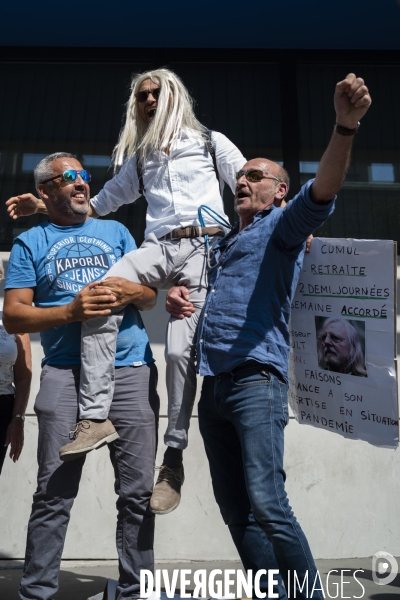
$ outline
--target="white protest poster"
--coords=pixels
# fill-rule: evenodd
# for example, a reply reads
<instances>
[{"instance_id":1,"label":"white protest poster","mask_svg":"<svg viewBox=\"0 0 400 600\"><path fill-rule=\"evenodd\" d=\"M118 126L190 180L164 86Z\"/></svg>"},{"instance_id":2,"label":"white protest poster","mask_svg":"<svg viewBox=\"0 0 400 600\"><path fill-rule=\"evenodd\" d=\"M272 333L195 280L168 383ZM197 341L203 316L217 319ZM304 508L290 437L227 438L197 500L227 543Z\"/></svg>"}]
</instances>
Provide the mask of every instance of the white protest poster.
<instances>
[{"instance_id":1,"label":"white protest poster","mask_svg":"<svg viewBox=\"0 0 400 600\"><path fill-rule=\"evenodd\" d=\"M396 448L399 440L396 350L396 245L394 241L314 238L310 253L305 255L301 274L293 302L290 329L291 348L289 373L290 379L289 402L296 419L300 424L306 424L339 434L347 438L364 440L376 446Z\"/></svg>"}]
</instances>

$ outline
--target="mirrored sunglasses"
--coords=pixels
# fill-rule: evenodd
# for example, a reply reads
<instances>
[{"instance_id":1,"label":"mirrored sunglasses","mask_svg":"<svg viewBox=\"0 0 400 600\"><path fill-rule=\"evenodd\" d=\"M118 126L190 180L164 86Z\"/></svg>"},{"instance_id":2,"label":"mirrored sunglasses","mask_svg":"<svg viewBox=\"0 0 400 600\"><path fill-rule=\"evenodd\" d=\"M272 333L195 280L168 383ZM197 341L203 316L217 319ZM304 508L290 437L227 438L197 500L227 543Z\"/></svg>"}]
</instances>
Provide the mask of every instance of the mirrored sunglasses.
<instances>
[{"instance_id":1,"label":"mirrored sunglasses","mask_svg":"<svg viewBox=\"0 0 400 600\"><path fill-rule=\"evenodd\" d=\"M60 174L41 182L43 184L54 180L60 177L62 177L64 181L70 183L75 182L79 175L85 183L89 183L91 181L91 177L90 173L86 170L79 170L69 169Z\"/></svg>"}]
</instances>

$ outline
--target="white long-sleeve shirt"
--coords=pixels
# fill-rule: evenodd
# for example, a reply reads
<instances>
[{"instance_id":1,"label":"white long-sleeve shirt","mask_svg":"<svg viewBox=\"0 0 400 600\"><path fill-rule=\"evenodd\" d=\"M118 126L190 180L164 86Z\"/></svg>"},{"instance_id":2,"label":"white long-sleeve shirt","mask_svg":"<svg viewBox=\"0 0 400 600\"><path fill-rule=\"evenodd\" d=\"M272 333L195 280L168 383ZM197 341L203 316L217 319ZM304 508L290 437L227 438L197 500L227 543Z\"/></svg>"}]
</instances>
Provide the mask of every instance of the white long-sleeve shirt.
<instances>
[{"instance_id":1,"label":"white long-sleeve shirt","mask_svg":"<svg viewBox=\"0 0 400 600\"><path fill-rule=\"evenodd\" d=\"M204 140L183 130L172 145L169 156L161 151L153 152L144 163L142 170L145 196L148 204L145 236L154 233L158 239L176 228L199 224L197 211L200 205L206 205L226 218L219 186L211 157L208 151ZM98 215L102 216L115 211L122 205L132 203L140 197L136 163L136 155L124 165L116 176L108 181L98 195L90 200ZM236 183L235 173L242 168L246 160L236 146L220 133L212 131L211 138L215 151L219 177L228 184L234 193ZM215 224L213 219L203 213L206 225Z\"/></svg>"}]
</instances>

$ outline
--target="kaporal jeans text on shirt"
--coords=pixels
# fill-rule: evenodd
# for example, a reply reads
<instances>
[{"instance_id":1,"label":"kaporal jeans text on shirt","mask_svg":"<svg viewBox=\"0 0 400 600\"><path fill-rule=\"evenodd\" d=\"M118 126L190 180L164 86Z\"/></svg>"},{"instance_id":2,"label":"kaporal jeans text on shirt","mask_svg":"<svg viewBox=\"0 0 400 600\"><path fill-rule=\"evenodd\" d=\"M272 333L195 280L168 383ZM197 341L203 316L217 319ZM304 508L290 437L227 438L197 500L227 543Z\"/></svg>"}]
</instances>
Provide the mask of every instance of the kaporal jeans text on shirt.
<instances>
[{"instance_id":1,"label":"kaporal jeans text on shirt","mask_svg":"<svg viewBox=\"0 0 400 600\"><path fill-rule=\"evenodd\" d=\"M168 598L174 598L177 589L181 598L212 598L225 600L239 598L279 598L278 587L278 580L279 570L274 569L257 571L253 574L252 570L245 571L232 569L214 569L207 574L207 570L174 569L170 577L167 569L157 569L153 572L142 568L140 572L140 598L149 598L153 593L155 598L159 598L164 589ZM317 570L315 577L310 577L307 571L305 577L298 576L296 571L288 571L288 598L297 598L300 592L308 598L314 598L314 592L322 592L324 598L364 598L365 588L356 576L358 572L364 573L362 569L355 570L345 569L339 571L335 569L328 572L323 581ZM359 595L350 595L349 589L346 585L354 582L360 586ZM268 593L261 590L260 586L265 587L268 583ZM264 576L263 585L260 579ZM291 588L295 588L291 594ZM336 581L331 580L336 577Z\"/></svg>"}]
</instances>

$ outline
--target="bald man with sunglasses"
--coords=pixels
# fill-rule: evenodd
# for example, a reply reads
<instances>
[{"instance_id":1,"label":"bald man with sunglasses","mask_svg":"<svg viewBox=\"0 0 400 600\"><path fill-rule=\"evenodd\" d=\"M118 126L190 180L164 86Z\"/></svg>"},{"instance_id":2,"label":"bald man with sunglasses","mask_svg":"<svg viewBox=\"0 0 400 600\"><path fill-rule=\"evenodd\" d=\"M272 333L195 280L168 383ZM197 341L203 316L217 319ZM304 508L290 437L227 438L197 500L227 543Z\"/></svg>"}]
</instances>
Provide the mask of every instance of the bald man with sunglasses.
<instances>
[{"instance_id":1,"label":"bald man with sunglasses","mask_svg":"<svg viewBox=\"0 0 400 600\"><path fill-rule=\"evenodd\" d=\"M50 221L33 227L16 238L11 252L5 288L3 324L10 333L39 332L44 353L39 391L35 403L39 429L37 486L28 527L26 558L19 593L20 600L50 600L57 592L60 563L72 506L77 495L85 457L66 463L59 459L59 449L69 438L68 432L74 431L78 410L78 392L80 368L81 325L87 318L108 314L110 305L128 303L116 344L115 367L115 384L109 420L100 425L104 432L102 443L108 442L115 475L115 490L118 495L117 545L120 578L117 588L117 598L137 598L139 594L139 573L141 568L154 569L153 543L155 518L148 509L153 487L159 404L156 388L157 373L145 330L138 310L150 310L156 302L156 292L148 287L116 278L108 278L108 288L92 288L91 284L106 274L110 266L126 253L135 249L135 242L126 228L117 222L96 220L89 217L90 175L70 153L56 153L43 159L34 171L38 191L46 206Z\"/></svg>"},{"instance_id":2,"label":"bald man with sunglasses","mask_svg":"<svg viewBox=\"0 0 400 600\"><path fill-rule=\"evenodd\" d=\"M267 159L259 158L247 162L237 174L235 208L240 222L216 247L214 267L209 278L209 290L197 330L197 350L198 372L205 377L198 409L199 424L209 462L215 497L246 570L279 570L272 590L267 577L262 577L261 588L270 597L277 592L280 599L294 598L323 600L316 567L306 538L291 509L285 489L285 473L283 468L284 430L289 420L287 392L288 385L289 323L291 304L302 265L307 237L333 213L335 197L342 185L349 164L353 140L361 119L372 102L363 80L350 73L345 79L337 84L334 97L336 124L329 144L322 158L315 178L304 185L301 190L283 209L279 207L288 190L288 178L281 166ZM174 287L168 294L167 310L177 318L184 318L192 310L187 289ZM300 589L307 576L309 582Z\"/></svg>"}]
</instances>

